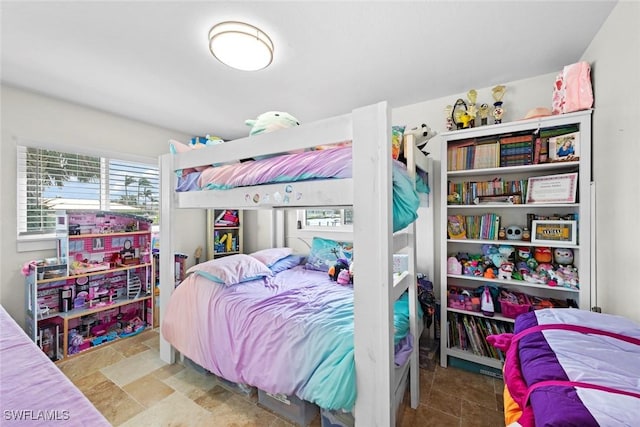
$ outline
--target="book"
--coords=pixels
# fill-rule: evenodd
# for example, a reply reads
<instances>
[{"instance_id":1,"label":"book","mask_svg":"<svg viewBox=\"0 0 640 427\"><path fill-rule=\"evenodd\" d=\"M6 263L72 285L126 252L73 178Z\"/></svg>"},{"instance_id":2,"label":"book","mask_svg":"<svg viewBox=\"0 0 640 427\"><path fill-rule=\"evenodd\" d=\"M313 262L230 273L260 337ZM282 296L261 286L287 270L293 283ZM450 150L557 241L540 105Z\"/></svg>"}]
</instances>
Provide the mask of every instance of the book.
<instances>
[{"instance_id":1,"label":"book","mask_svg":"<svg viewBox=\"0 0 640 427\"><path fill-rule=\"evenodd\" d=\"M448 234L450 239L466 239L465 220L464 216L460 215L448 215L448 222L447 226Z\"/></svg>"}]
</instances>

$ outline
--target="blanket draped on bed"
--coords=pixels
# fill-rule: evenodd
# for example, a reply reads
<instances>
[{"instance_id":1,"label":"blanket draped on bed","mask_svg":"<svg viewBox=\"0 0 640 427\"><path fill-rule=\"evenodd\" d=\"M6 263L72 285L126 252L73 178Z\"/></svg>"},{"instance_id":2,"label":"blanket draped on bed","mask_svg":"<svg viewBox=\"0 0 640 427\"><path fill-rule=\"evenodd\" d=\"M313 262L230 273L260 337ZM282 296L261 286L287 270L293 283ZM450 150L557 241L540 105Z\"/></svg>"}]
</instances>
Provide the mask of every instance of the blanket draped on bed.
<instances>
[{"instance_id":1,"label":"blanket draped on bed","mask_svg":"<svg viewBox=\"0 0 640 427\"><path fill-rule=\"evenodd\" d=\"M350 146L306 152L281 156L254 161L211 167L199 172L192 172L179 180L177 191L221 190L272 183L279 183L301 181L317 179L331 179L350 178L352 174L352 150ZM420 204L420 200L404 164L393 160L393 203L394 231L401 230L417 219L417 210ZM427 188L422 184L419 188Z\"/></svg>"},{"instance_id":2,"label":"blanket draped on bed","mask_svg":"<svg viewBox=\"0 0 640 427\"><path fill-rule=\"evenodd\" d=\"M176 349L211 372L230 381L252 385L267 392L294 395L328 409L352 409L356 399L353 324L353 289L332 282L326 273L296 267L271 277L226 287L212 282L195 274L188 277L175 290L167 307L161 333ZM396 344L409 332L408 298L406 294L395 303L394 323Z\"/></svg>"},{"instance_id":3,"label":"blanket draped on bed","mask_svg":"<svg viewBox=\"0 0 640 427\"><path fill-rule=\"evenodd\" d=\"M509 395L518 405L523 412L518 421L522 426L545 425L606 426L613 425L636 425L640 405L640 325L622 317L572 309L546 309L527 313L517 317L514 333L489 337L499 348L508 349L504 371L505 385Z\"/></svg>"}]
</instances>

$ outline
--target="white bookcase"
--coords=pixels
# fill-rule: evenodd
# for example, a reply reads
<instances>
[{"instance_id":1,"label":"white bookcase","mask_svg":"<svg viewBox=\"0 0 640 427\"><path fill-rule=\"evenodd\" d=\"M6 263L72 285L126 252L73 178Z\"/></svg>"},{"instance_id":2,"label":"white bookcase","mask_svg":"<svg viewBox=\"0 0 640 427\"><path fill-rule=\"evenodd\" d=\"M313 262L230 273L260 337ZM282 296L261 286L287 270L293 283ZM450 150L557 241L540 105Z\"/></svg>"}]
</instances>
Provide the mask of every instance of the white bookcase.
<instances>
[{"instance_id":1,"label":"white bookcase","mask_svg":"<svg viewBox=\"0 0 640 427\"><path fill-rule=\"evenodd\" d=\"M591 246L591 110L573 113L453 131L443 134L441 172L441 339L441 365L445 367L454 361L475 366L480 371L488 367L498 375L502 365L500 355L490 356L474 350L470 345L460 347L460 339L450 329L451 324L463 323L463 319L478 325L492 334L492 324L502 326L506 331L513 327L513 319L497 313L492 317L486 317L482 313L459 307L449 307L448 298L450 290L464 288L473 290L490 283L509 291L522 293L533 296L564 301L570 299L576 302L580 309L591 309L591 273L592 263ZM579 276L579 289L575 289L522 280L487 278L483 275L455 274L448 270L448 258L460 253L481 254L483 244L508 245L533 251L538 247L571 248L574 255L573 265L577 268ZM547 217L557 215L565 217L574 216L576 220L577 243L573 244L561 241L550 243L534 243L530 241L482 239L474 238L453 239L448 236L448 219L450 215L477 216L489 213L496 215L500 218L500 227L512 225L527 226L531 214ZM503 199L494 200L451 197L453 185L472 182L484 182L497 180L530 182L528 178L567 174L578 172L578 183L575 202L565 201L542 203L527 203L527 196L524 191L520 194L521 203L516 204ZM531 164L479 168L473 169L466 167L487 165L482 160L477 162L469 152L457 152L457 166L452 165L450 148L459 147L472 140L476 143L484 143L495 140L500 148L500 139L519 135L526 132L533 134ZM572 126L577 126L579 133L579 160L533 163L537 139L544 145L544 139L539 135L548 135L550 129ZM481 331L477 331L476 342L483 340ZM498 156L496 160L497 165L507 163ZM465 332L464 323L457 330ZM513 156L513 163L518 163L517 156Z\"/></svg>"}]
</instances>

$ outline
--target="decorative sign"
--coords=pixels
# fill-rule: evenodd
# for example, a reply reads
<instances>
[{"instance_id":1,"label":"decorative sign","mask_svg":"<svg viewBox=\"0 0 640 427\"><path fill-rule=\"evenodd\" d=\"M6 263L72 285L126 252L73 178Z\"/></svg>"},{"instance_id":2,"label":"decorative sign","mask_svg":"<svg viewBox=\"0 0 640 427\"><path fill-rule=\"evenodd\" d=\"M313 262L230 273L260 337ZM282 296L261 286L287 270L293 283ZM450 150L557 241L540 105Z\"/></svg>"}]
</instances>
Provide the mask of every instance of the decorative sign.
<instances>
[{"instance_id":1,"label":"decorative sign","mask_svg":"<svg viewBox=\"0 0 640 427\"><path fill-rule=\"evenodd\" d=\"M555 244L559 243L577 245L577 221L557 220L534 220L532 223L532 232L531 243Z\"/></svg>"}]
</instances>

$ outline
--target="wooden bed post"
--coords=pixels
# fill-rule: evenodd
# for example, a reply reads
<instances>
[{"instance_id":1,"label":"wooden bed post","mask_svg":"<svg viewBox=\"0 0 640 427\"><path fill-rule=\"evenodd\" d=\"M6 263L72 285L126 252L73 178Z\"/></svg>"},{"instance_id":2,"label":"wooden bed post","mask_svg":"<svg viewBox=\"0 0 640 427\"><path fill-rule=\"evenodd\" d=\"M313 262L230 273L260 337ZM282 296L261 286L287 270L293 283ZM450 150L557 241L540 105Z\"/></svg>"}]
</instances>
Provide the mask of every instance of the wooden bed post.
<instances>
[{"instance_id":1,"label":"wooden bed post","mask_svg":"<svg viewBox=\"0 0 640 427\"><path fill-rule=\"evenodd\" d=\"M174 230L174 226L172 223L175 192L175 181L176 177L174 171L172 154L166 154L160 157L161 184L160 205L160 251L159 255L160 277L160 327L164 318L165 311L172 293L175 287ZM162 333L160 333L160 358L165 362L171 364L175 362L175 351L169 342L164 339Z\"/></svg>"},{"instance_id":2,"label":"wooden bed post","mask_svg":"<svg viewBox=\"0 0 640 427\"><path fill-rule=\"evenodd\" d=\"M354 334L357 398L355 408L356 426L395 426L394 383L393 302L391 298L393 240L391 142L390 112L386 101L377 104L353 110L353 132L354 244L357 255L354 272L354 297L356 301L354 311Z\"/></svg>"}]
</instances>

